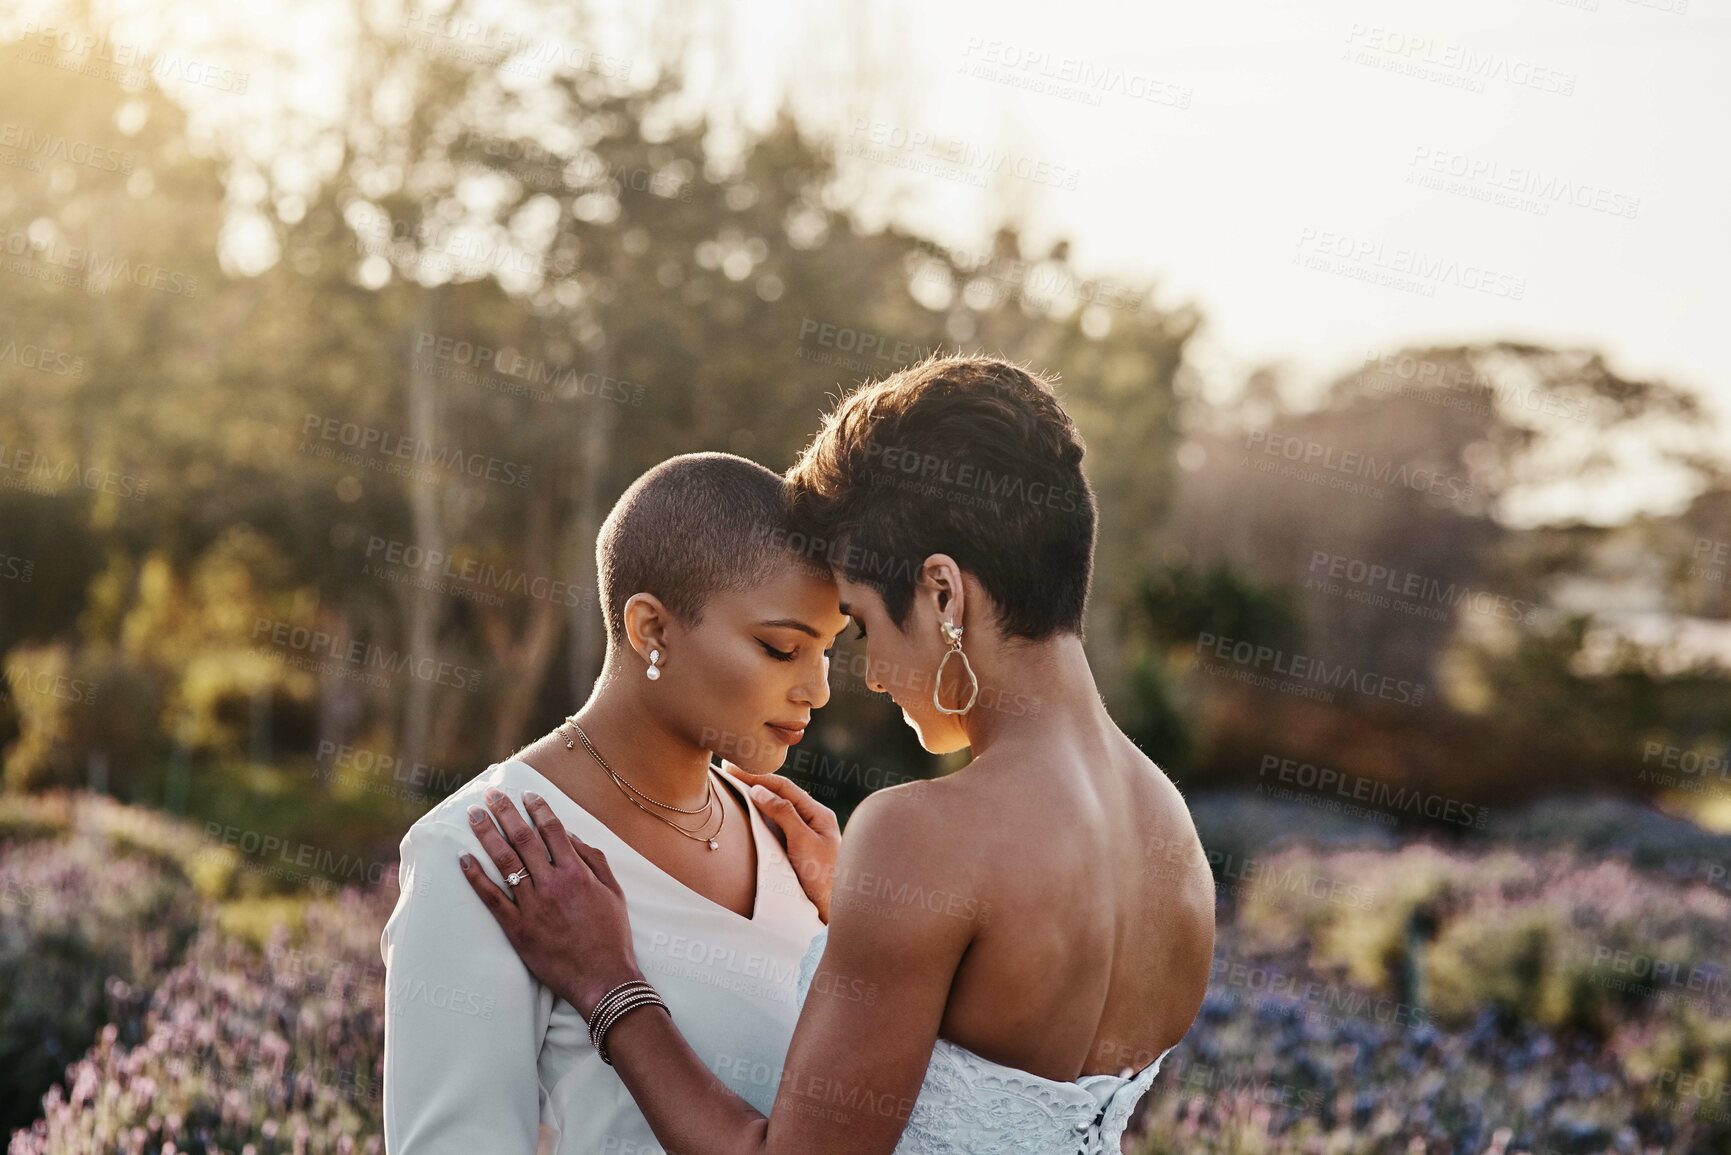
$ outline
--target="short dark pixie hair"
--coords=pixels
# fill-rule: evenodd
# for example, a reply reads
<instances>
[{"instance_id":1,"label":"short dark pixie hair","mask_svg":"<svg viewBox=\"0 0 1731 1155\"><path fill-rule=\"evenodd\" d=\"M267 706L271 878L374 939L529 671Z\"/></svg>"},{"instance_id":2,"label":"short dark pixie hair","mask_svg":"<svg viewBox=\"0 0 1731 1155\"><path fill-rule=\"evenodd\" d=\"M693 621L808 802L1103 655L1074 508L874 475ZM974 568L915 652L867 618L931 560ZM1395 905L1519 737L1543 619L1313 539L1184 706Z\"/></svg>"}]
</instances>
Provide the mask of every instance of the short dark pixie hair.
<instances>
[{"instance_id":1,"label":"short dark pixie hair","mask_svg":"<svg viewBox=\"0 0 1731 1155\"><path fill-rule=\"evenodd\" d=\"M701 623L706 602L717 592L747 590L763 583L784 565L800 565L828 579L828 568L787 547L789 532L784 480L774 471L742 457L717 451L673 456L640 475L620 496L600 529L595 550L599 592L610 648L627 645L623 616L625 602L640 591L656 595L681 622L693 628Z\"/></svg>"},{"instance_id":2,"label":"short dark pixie hair","mask_svg":"<svg viewBox=\"0 0 1731 1155\"><path fill-rule=\"evenodd\" d=\"M1005 636L1039 641L1059 632L1082 633L1092 569L1097 520L1095 497L1081 469L1084 443L1048 381L999 359L937 356L849 392L824 419L821 428L786 475L790 514L796 530L821 550L834 571L877 590L897 628L905 628L919 566L932 553L947 553L978 579L997 606L998 626Z\"/></svg>"}]
</instances>

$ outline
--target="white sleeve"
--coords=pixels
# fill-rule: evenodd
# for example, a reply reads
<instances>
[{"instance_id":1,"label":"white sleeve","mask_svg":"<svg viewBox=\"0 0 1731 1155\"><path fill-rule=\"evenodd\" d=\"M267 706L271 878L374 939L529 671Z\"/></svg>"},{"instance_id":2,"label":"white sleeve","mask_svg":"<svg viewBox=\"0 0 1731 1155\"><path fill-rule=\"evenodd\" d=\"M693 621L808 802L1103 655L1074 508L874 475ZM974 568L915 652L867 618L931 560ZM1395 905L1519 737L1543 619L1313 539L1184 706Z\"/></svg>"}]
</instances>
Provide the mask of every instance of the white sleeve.
<instances>
[{"instance_id":1,"label":"white sleeve","mask_svg":"<svg viewBox=\"0 0 1731 1155\"><path fill-rule=\"evenodd\" d=\"M399 898L379 940L386 969L386 996L383 1104L386 1155L471 1155L483 1151L509 1155L534 1155L539 1137L541 1104L538 1058L551 1014L553 994L533 977L460 870L458 856L472 853L497 885L503 879L471 830L435 820L413 826L400 843Z\"/></svg>"}]
</instances>

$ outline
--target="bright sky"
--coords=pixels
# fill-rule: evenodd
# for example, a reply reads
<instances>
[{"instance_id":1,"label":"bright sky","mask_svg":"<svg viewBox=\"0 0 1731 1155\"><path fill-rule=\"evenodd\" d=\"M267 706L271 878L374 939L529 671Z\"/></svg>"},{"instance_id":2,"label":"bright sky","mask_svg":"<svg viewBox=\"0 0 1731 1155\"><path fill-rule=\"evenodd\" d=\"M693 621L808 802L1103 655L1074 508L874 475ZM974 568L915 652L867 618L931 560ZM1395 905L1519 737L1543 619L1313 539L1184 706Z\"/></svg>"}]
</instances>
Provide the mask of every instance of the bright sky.
<instances>
[{"instance_id":1,"label":"bright sky","mask_svg":"<svg viewBox=\"0 0 1731 1155\"><path fill-rule=\"evenodd\" d=\"M1403 345L1507 339L1598 348L1623 373L1661 377L1705 394L1729 417L1730 218L1731 8L1724 0L1472 0L1427 3L1326 0L1077 0L1059 5L1029 0L873 1L865 21L853 1L750 0L738 22L732 50L766 77L793 66L798 90L835 128L860 169L902 189L896 212L934 234L974 248L1008 201L1047 233L1072 237L1076 261L1095 276L1158 279L1166 301L1196 301L1208 322L1195 360L1214 387L1235 387L1252 367L1280 360L1309 386ZM1639 509L1673 509L1690 494L1678 474L1636 467L1610 487L1552 489L1518 516L1618 521ZM836 60L876 55L893 95L869 111L826 99L820 76Z\"/></svg>"},{"instance_id":2,"label":"bright sky","mask_svg":"<svg viewBox=\"0 0 1731 1155\"><path fill-rule=\"evenodd\" d=\"M791 89L809 122L830 125L869 199L936 237L973 248L1011 205L1043 235L1067 235L1084 270L1119 281L1156 278L1166 302L1196 301L1209 323L1198 364L1217 385L1235 385L1252 366L1283 359L1311 381L1408 344L1507 338L1602 348L1621 372L1660 375L1706 393L1731 414L1731 373L1726 372L1731 163L1724 141L1731 107L1731 4L1724 0L1207 0L943 0L737 0L732 4L599 0L621 15L585 37L607 49L668 21L693 35L697 81L718 77L708 108L738 104L759 120ZM290 15L246 26L269 31L270 48L311 58L291 99L302 109L337 87L324 82L340 64L346 0L283 0ZM124 28L156 22L152 4L118 0ZM520 0L500 0L488 12L570 13ZM176 19L171 36L197 40L191 25ZM732 67L706 68L711 49Z\"/></svg>"},{"instance_id":3,"label":"bright sky","mask_svg":"<svg viewBox=\"0 0 1731 1155\"><path fill-rule=\"evenodd\" d=\"M1731 4L1699 0L1456 0L1428 3L1261 0L1072 2L874 0L878 21L911 31L892 59L910 110L858 115L833 109L845 140L862 143L885 172L919 157L940 171L904 173L915 221L964 243L994 195L969 185L969 158L1007 149L1008 184L1043 226L1075 238L1077 258L1093 272L1157 276L1170 298L1198 301L1209 319L1211 363L1226 372L1281 358L1324 372L1407 343L1507 337L1602 347L1622 371L1661 374L1712 394L1731 412L1728 345L1731 163ZM764 30L803 22L823 27L822 4L755 0L745 50L775 51L790 40ZM915 131L930 135L932 146L903 143ZM1069 91L1029 91L1037 80Z\"/></svg>"}]
</instances>

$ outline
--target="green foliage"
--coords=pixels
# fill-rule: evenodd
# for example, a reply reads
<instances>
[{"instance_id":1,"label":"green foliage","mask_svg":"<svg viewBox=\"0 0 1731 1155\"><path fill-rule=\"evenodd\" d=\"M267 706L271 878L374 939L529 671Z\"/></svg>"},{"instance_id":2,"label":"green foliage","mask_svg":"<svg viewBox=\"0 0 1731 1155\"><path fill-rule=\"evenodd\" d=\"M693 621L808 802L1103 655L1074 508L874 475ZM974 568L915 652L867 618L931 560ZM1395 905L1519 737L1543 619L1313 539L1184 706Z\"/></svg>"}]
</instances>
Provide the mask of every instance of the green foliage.
<instances>
[{"instance_id":1,"label":"green foliage","mask_svg":"<svg viewBox=\"0 0 1731 1155\"><path fill-rule=\"evenodd\" d=\"M83 782L90 753L107 753L114 787L138 798L170 757L235 759L258 701L274 714L290 754L367 735L378 751L443 765L483 765L569 709L601 658L591 548L606 506L641 470L678 451L731 449L780 469L792 460L834 392L945 346L999 354L1062 375L1107 517L1145 525L1169 497L1172 386L1198 317L1148 304L1147 286L1121 286L1124 309L1090 304L1061 241L1036 251L1013 220L996 233L987 265L899 229L857 222L840 185L833 148L784 117L723 154L704 110L680 109L678 61L637 87L579 70L524 88L481 64L422 55L388 22L357 37L352 116L337 127L337 168L312 191L270 188L279 173L244 156L189 150L183 116L154 87L136 95L72 71L34 66L0 75L0 103L94 140L123 142L157 191L135 197L123 174L21 172L0 206L12 219L50 221L64 244L136 243L128 256L198 278L193 300L122 284L99 299L0 276L0 311L28 334L79 344L85 374L53 389L0 365L0 392L31 401L0 410L0 443L142 479L142 493L125 499L63 482L51 493L0 493L26 514L0 531L0 552L22 552L61 580L8 587L0 646L37 621L68 663L98 661L128 720L116 733L38 702L1 733L19 787ZM249 632L264 617L488 671L478 693L447 693L403 677L378 687L290 667ZM526 470L526 488L443 474L425 482L315 453L325 419L494 456ZM1141 536L1102 532L1097 606L1118 614L1145 561ZM849 702L820 719L854 751L897 750L895 714ZM280 258L246 276L220 264L216 224L238 214L267 233ZM576 603L497 591L458 575L481 569L577 590ZM231 202L222 180L230 165L261 173L267 196ZM408 98L402 121L374 122L372 94L385 77ZM381 552L411 546L450 559L428 568L382 564ZM520 247L478 261L456 222ZM1009 267L1037 271L1043 293L1004 280ZM463 189L499 190L484 209Z\"/></svg>"},{"instance_id":2,"label":"green foliage","mask_svg":"<svg viewBox=\"0 0 1731 1155\"><path fill-rule=\"evenodd\" d=\"M1279 647L1294 645L1302 635L1301 623L1287 594L1263 585L1225 563L1202 568L1186 564L1166 564L1142 576L1136 586L1133 601L1124 614L1129 642L1123 680L1125 689L1121 725L1146 754L1171 773L1183 775L1190 769L1197 742L1193 720L1198 712L1194 698L1186 695L1185 675L1200 635L1210 634Z\"/></svg>"},{"instance_id":3,"label":"green foliage","mask_svg":"<svg viewBox=\"0 0 1731 1155\"><path fill-rule=\"evenodd\" d=\"M196 825L146 807L130 806L103 795L56 792L38 795L0 794L0 846L76 836L96 841L104 852L126 859L140 858L170 873L205 898L218 899L235 894L241 859L233 849L206 839Z\"/></svg>"},{"instance_id":4,"label":"green foliage","mask_svg":"<svg viewBox=\"0 0 1731 1155\"><path fill-rule=\"evenodd\" d=\"M1386 827L1329 811L1242 791L1209 790L1187 794L1186 801L1201 840L1219 874L1227 863L1236 871L1295 841L1337 847L1361 847L1386 849L1398 842L1394 834Z\"/></svg>"},{"instance_id":5,"label":"green foliage","mask_svg":"<svg viewBox=\"0 0 1731 1155\"><path fill-rule=\"evenodd\" d=\"M17 646L4 657L4 673L20 737L6 751L3 768L6 787L13 790L77 786L84 782L89 758L102 748L101 720L109 703L101 698L104 688L114 691L112 675L117 672L103 654L75 648L64 642Z\"/></svg>"},{"instance_id":6,"label":"green foliage","mask_svg":"<svg viewBox=\"0 0 1731 1155\"><path fill-rule=\"evenodd\" d=\"M1128 674L1127 706L1119 718L1119 725L1144 753L1170 775L1181 776L1189 768L1193 744L1166 662L1154 654L1145 654L1136 659Z\"/></svg>"},{"instance_id":7,"label":"green foliage","mask_svg":"<svg viewBox=\"0 0 1731 1155\"><path fill-rule=\"evenodd\" d=\"M1261 645L1284 647L1297 643L1302 637L1302 627L1289 595L1262 584L1226 564L1218 563L1204 568L1187 564L1167 565L1149 574L1138 593L1135 621L1148 637L1169 647L1193 644L1199 635L1206 633Z\"/></svg>"},{"instance_id":8,"label":"green foliage","mask_svg":"<svg viewBox=\"0 0 1731 1155\"><path fill-rule=\"evenodd\" d=\"M1480 845L1462 853L1423 843L1408 845L1397 854L1291 848L1263 859L1263 869L1242 888L1241 924L1251 951L1278 953L1297 949L1361 987L1413 999L1441 1023L1458 1030L1488 1011L1506 1026L1524 1022L1604 1040L1633 1015L1675 1017L1679 1002L1712 1015L1715 1002L1731 996L1720 961L1731 956L1731 923L1725 921L1726 897L1703 883L1680 884L1618 863L1556 852L1524 853ZM1287 885L1294 878L1350 881L1352 889Z\"/></svg>"},{"instance_id":9,"label":"green foliage","mask_svg":"<svg viewBox=\"0 0 1731 1155\"><path fill-rule=\"evenodd\" d=\"M1638 802L1610 795L1545 798L1519 809L1498 814L1487 824L1486 835L1506 845L1535 850L1568 850L1593 858L1620 857L1646 869L1680 868L1697 877L1713 863L1731 870L1731 834L1712 832Z\"/></svg>"}]
</instances>

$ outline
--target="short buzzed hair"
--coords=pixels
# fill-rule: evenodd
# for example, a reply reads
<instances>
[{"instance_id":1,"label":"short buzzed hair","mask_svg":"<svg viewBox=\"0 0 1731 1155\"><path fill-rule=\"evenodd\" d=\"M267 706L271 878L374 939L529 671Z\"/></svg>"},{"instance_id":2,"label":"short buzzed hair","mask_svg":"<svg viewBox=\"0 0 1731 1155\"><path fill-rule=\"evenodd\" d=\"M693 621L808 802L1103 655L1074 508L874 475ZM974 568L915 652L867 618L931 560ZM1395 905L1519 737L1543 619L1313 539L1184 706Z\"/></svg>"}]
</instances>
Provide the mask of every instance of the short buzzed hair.
<instances>
[{"instance_id":1,"label":"short buzzed hair","mask_svg":"<svg viewBox=\"0 0 1731 1155\"><path fill-rule=\"evenodd\" d=\"M828 579L828 568L787 547L789 526L784 481L777 473L753 461L727 453L705 452L674 456L643 473L620 496L601 527L595 548L599 591L610 649L627 645L623 614L625 602L639 592L654 594L685 626L700 625L707 600L720 591L744 591L762 584L783 566L799 565Z\"/></svg>"}]
</instances>

